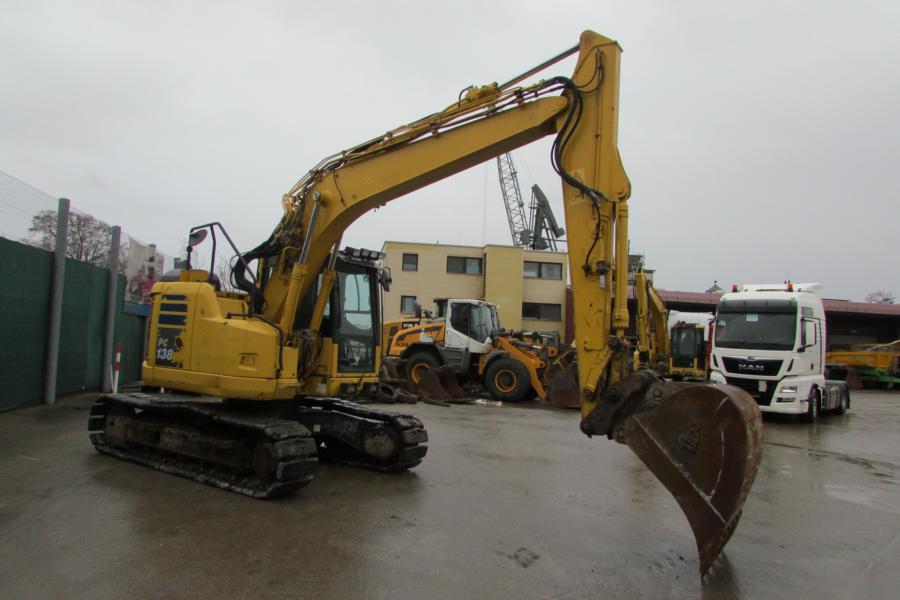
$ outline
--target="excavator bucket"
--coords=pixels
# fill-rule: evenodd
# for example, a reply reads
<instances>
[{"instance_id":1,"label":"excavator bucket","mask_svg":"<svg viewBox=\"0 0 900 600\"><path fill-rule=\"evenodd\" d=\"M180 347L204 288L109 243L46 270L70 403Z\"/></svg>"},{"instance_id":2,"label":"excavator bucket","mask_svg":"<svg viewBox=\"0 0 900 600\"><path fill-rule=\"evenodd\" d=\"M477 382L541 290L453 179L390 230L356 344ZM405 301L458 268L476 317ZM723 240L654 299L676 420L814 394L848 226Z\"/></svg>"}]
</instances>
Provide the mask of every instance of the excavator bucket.
<instances>
[{"instance_id":1,"label":"excavator bucket","mask_svg":"<svg viewBox=\"0 0 900 600\"><path fill-rule=\"evenodd\" d=\"M763 434L761 413L755 401L743 390L727 385L715 386L699 384L688 384L679 387L661 402L658 408L631 416L624 421L616 440L626 443L674 496L685 514L693 531L700 557L700 574L705 574L729 539L739 520L744 502L754 480L762 454Z\"/></svg>"},{"instance_id":2,"label":"excavator bucket","mask_svg":"<svg viewBox=\"0 0 900 600\"><path fill-rule=\"evenodd\" d=\"M547 399L553 406L564 408L578 408L580 405L580 398L579 387L577 377L577 366L573 363L564 367L556 369L549 377L548 383L546 387Z\"/></svg>"}]
</instances>

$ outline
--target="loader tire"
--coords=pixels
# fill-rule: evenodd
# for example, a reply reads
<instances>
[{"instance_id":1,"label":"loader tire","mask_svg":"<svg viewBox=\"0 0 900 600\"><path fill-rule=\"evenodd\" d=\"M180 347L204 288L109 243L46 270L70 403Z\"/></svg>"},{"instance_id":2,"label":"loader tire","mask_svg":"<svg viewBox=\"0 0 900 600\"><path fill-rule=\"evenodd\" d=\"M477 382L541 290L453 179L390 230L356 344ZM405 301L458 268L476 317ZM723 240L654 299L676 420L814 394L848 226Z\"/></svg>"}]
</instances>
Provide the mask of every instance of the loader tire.
<instances>
[{"instance_id":1,"label":"loader tire","mask_svg":"<svg viewBox=\"0 0 900 600\"><path fill-rule=\"evenodd\" d=\"M421 373L423 369L432 369L438 367L440 363L439 359L429 352L422 351L414 353L407 358L406 369L407 379L414 390L416 389L421 379Z\"/></svg>"},{"instance_id":2,"label":"loader tire","mask_svg":"<svg viewBox=\"0 0 900 600\"><path fill-rule=\"evenodd\" d=\"M496 360L489 365L485 373L484 380L485 386L493 399L504 401L517 402L523 400L531 389L530 379L527 368L518 361L504 357Z\"/></svg>"}]
</instances>

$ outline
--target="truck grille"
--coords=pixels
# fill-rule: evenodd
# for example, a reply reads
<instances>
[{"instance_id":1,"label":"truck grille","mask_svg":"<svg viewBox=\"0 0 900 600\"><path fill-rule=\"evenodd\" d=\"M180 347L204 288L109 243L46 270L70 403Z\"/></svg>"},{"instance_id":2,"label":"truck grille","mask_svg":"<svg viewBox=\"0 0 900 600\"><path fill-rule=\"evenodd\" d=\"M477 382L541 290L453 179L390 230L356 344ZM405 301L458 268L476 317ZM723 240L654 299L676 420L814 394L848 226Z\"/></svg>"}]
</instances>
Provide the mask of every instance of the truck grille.
<instances>
[{"instance_id":1,"label":"truck grille","mask_svg":"<svg viewBox=\"0 0 900 600\"><path fill-rule=\"evenodd\" d=\"M723 356L722 358L725 370L730 373L745 375L768 376L777 376L784 361L778 359L759 359L751 360L733 357Z\"/></svg>"},{"instance_id":2,"label":"truck grille","mask_svg":"<svg viewBox=\"0 0 900 600\"><path fill-rule=\"evenodd\" d=\"M758 386L759 379L746 379L742 378L726 377L727 384L741 388L753 397L759 405L766 406L770 405L775 390L777 386L778 381L766 381L767 389L765 392L760 392Z\"/></svg>"}]
</instances>

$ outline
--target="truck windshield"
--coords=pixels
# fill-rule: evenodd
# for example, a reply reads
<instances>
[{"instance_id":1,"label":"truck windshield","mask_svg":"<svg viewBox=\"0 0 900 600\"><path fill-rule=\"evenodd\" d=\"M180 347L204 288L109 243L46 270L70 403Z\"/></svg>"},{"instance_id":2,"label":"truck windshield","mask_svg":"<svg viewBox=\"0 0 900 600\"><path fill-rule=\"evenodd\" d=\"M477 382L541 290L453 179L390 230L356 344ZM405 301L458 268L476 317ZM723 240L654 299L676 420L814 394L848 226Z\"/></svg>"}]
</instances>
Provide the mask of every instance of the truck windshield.
<instances>
[{"instance_id":1,"label":"truck windshield","mask_svg":"<svg viewBox=\"0 0 900 600\"><path fill-rule=\"evenodd\" d=\"M792 350L795 345L798 321L797 316L797 306L795 301L774 300L721 301L718 307L714 342L717 347L777 350Z\"/></svg>"}]
</instances>

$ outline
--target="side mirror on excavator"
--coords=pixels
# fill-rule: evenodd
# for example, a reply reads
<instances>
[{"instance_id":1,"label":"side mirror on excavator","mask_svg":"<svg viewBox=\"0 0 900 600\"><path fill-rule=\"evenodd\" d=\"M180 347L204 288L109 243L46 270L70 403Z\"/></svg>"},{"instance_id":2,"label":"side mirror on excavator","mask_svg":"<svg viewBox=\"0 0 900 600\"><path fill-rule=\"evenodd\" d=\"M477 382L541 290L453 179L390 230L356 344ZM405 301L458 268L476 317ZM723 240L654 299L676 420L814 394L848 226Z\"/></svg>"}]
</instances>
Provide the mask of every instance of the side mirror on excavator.
<instances>
[{"instance_id":1,"label":"side mirror on excavator","mask_svg":"<svg viewBox=\"0 0 900 600\"><path fill-rule=\"evenodd\" d=\"M188 246L192 248L197 246L203 242L207 238L208 232L206 228L193 231L189 234Z\"/></svg>"},{"instance_id":2,"label":"side mirror on excavator","mask_svg":"<svg viewBox=\"0 0 900 600\"><path fill-rule=\"evenodd\" d=\"M390 267L381 267L378 272L379 282L384 292L389 292L392 282L392 276Z\"/></svg>"}]
</instances>

